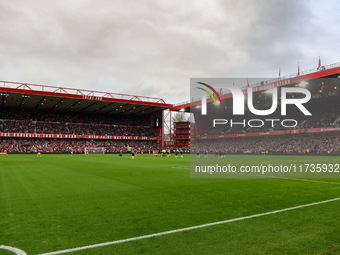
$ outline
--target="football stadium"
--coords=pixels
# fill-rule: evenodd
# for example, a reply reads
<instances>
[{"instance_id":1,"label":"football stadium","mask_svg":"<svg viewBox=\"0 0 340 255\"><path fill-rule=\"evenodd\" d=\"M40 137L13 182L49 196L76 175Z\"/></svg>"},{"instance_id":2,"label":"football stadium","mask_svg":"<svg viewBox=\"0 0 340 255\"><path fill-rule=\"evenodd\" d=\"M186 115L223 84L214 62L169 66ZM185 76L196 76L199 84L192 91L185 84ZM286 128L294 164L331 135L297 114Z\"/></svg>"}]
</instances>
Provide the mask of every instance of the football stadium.
<instances>
[{"instance_id":1,"label":"football stadium","mask_svg":"<svg viewBox=\"0 0 340 255\"><path fill-rule=\"evenodd\" d=\"M0 253L25 255L80 254L322 254L340 254L340 181L339 177L340 141L340 99L339 88L340 62L258 83L247 82L243 89L245 94L248 87L253 91L254 105L257 109L268 109L272 103L272 95L266 92L274 88L308 88L312 97L305 107L313 114L306 116L299 111L287 109L286 122L268 121L258 116L254 122L244 121L254 117L247 106L243 117L236 116L233 121L244 125L223 125L231 121L233 104L232 94L222 89L207 100L207 115L201 115L203 101L194 98L191 102L176 104L166 102L161 98L7 81L0 81L0 216ZM206 162L210 160L238 167L247 164L258 166L265 164L308 165L312 173L332 170L328 178L316 178L312 175L289 177L260 175L243 178L196 178L191 174L193 162ZM179 121L173 117L184 112L190 113L193 118ZM223 124L212 127L212 111ZM219 98L223 107L216 108L213 101ZM281 119L280 113L274 112L270 119ZM289 92L287 98L292 99L300 96Z\"/></svg>"}]
</instances>

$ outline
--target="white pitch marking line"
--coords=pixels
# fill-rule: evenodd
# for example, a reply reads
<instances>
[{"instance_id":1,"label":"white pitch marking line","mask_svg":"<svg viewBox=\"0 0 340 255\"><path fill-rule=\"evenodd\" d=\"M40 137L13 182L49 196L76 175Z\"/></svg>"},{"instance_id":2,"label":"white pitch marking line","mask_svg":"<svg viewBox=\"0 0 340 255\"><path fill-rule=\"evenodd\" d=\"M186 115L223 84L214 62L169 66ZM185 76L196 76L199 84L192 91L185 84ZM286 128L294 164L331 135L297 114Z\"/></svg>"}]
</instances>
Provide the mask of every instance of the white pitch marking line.
<instances>
[{"instance_id":1,"label":"white pitch marking line","mask_svg":"<svg viewBox=\"0 0 340 255\"><path fill-rule=\"evenodd\" d=\"M340 200L340 197L327 200L297 206L278 210L248 216L242 217L221 221L215 222L194 226L178 229L167 231L151 234L135 237L124 239L108 242L96 244L63 250L45 253L39 254L40 255L54 255L61 254L94 248L106 246L123 243L144 239L146 239L161 236L176 233L197 229L228 223L233 222L254 218L284 212L301 208L308 207L321 204L332 202Z\"/></svg>"},{"instance_id":2,"label":"white pitch marking line","mask_svg":"<svg viewBox=\"0 0 340 255\"><path fill-rule=\"evenodd\" d=\"M285 179L298 181L313 182L318 183L322 183L331 184L340 185L340 184L339 182L335 182L319 181L315 180L303 179L298 179L286 178L282 178L280 179Z\"/></svg>"},{"instance_id":3,"label":"white pitch marking line","mask_svg":"<svg viewBox=\"0 0 340 255\"><path fill-rule=\"evenodd\" d=\"M300 181L310 182L321 183L331 184L340 185L340 182L334 182L322 181L306 179L300 178L302 179L298 178L300 179L295 178L281 177L266 175L258 175L250 174L246 174L244 175L249 175L254 176L266 178L281 179L291 180Z\"/></svg>"},{"instance_id":4,"label":"white pitch marking line","mask_svg":"<svg viewBox=\"0 0 340 255\"><path fill-rule=\"evenodd\" d=\"M180 166L176 166L171 168L178 169L188 169L191 167L185 167L187 166L182 167Z\"/></svg>"},{"instance_id":5,"label":"white pitch marking line","mask_svg":"<svg viewBox=\"0 0 340 255\"><path fill-rule=\"evenodd\" d=\"M11 251L16 254L19 255L27 255L27 253L20 249L14 247L2 245L0 245L0 249L2 249L6 250Z\"/></svg>"}]
</instances>

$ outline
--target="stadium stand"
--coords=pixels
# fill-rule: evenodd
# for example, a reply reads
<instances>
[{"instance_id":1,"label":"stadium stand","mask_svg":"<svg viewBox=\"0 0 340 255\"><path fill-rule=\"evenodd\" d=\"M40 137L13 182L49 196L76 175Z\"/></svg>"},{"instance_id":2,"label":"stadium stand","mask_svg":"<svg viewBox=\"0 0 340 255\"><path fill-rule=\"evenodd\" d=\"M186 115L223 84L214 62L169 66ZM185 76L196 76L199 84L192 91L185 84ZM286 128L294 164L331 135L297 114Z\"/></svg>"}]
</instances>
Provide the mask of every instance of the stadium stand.
<instances>
[{"instance_id":1,"label":"stadium stand","mask_svg":"<svg viewBox=\"0 0 340 255\"><path fill-rule=\"evenodd\" d=\"M206 150L210 153L215 153L215 151L222 151L229 154L241 154L245 153L258 154L265 154L263 153L272 154L340 154L340 136L332 136L330 137L316 137L284 138L268 139L264 138L258 139L242 139L240 138L216 141L216 140L204 140L193 145L191 149L196 152Z\"/></svg>"},{"instance_id":2,"label":"stadium stand","mask_svg":"<svg viewBox=\"0 0 340 255\"><path fill-rule=\"evenodd\" d=\"M131 95L42 85L12 82L0 81L0 153L35 153L39 151L46 153L84 153L86 149L104 148L105 152L112 153L128 152L132 150L139 151L159 150L163 141L162 124L162 111L172 106L160 98Z\"/></svg>"},{"instance_id":3,"label":"stadium stand","mask_svg":"<svg viewBox=\"0 0 340 255\"><path fill-rule=\"evenodd\" d=\"M335 120L340 117L340 106L337 106L338 98L324 100L318 103L314 103L307 108L312 112L312 116L305 116L301 114L297 111L291 113L291 114L285 117L288 119L294 119L298 121L297 129L323 128L324 127L335 127ZM226 125L218 126L214 128L210 128L203 131L199 136L230 134L252 133L257 132L265 132L277 130L283 130L288 129L276 124L274 127L270 127L270 122L263 122L266 124L262 127L258 128L255 127L245 128L239 125L236 125L232 128ZM236 121L241 122L241 119L249 119L253 117L248 111L245 116L241 118L232 118ZM271 118L276 119L280 119L280 114L276 113L271 116ZM264 120L266 117L256 116L256 119L260 119Z\"/></svg>"},{"instance_id":4,"label":"stadium stand","mask_svg":"<svg viewBox=\"0 0 340 255\"><path fill-rule=\"evenodd\" d=\"M9 108L0 108L0 133L37 134L78 135L82 136L86 135L95 136L119 136L156 137L155 132L142 117L136 116L132 117L99 115L58 112L51 112L40 110ZM89 140L59 139L27 139L15 138L11 139L5 138L0 138L0 151L5 151L8 153L36 153L39 149L44 153L68 153L72 150L75 153L83 153L86 147L105 147L108 153L126 152L133 148L137 150L151 150L160 148L157 141L127 141L97 140L93 139Z\"/></svg>"},{"instance_id":5,"label":"stadium stand","mask_svg":"<svg viewBox=\"0 0 340 255\"><path fill-rule=\"evenodd\" d=\"M298 125L292 128L286 128L279 124L272 126L270 122L264 121L264 127L253 127L238 125L233 126L223 125L211 128L211 120L203 118L199 108L194 107L195 101L175 106L165 103L163 99L94 91L12 82L0 82L0 152L5 151L9 153L33 153L40 150L46 153L67 153L71 151L82 153L89 147L105 148L110 153L130 151L133 146L139 150L146 150L151 149L162 150L161 144L169 148L173 151L179 149L183 151L196 150L207 150L212 153L216 150L222 150L228 153L298 153L339 154L339 141L338 137L340 132L339 80L340 66L336 64L327 66L320 71L309 72L304 75L297 75L261 82L252 87L254 107L259 110L270 108L272 101L269 89L276 87L286 87L307 86L313 98L305 105L313 116L306 116L296 109L289 109L286 119L293 119L297 121ZM174 131L174 138L171 137L171 124L167 141L162 126L155 123L163 123L162 111L168 109L175 111L184 111L193 113L196 122L191 127L192 140L197 144L188 145L189 139L189 132L183 133ZM254 115L246 109L245 116L232 116L232 99L231 94L221 93L223 107L212 108L216 118L232 118L236 122L240 122L244 119L255 119L265 120L265 117ZM281 119L280 107L269 118L276 119ZM303 96L289 92L288 98ZM307 139L304 135L310 135Z\"/></svg>"},{"instance_id":6,"label":"stadium stand","mask_svg":"<svg viewBox=\"0 0 340 255\"><path fill-rule=\"evenodd\" d=\"M222 103L214 104L213 99L207 97L207 108L204 114L200 96L195 95L190 102L176 105L170 109L174 111L190 112L194 115L195 123L191 131L191 151L195 153L207 151L214 154L218 151L241 154L246 153L262 154L266 153L277 154L319 154L340 155L339 139L340 133L340 95L339 91L340 81L340 63L326 66L321 70L311 70L302 73L294 74L268 80L258 81L247 86L247 80L238 79L237 86L241 86L245 99L245 113L241 115L233 114L233 96L229 90L223 91L223 84L231 84L231 80L226 79L224 83L219 80L205 80L211 86L222 86L219 95ZM281 113L282 87L303 88L310 92L311 98L304 105L312 115L310 116L304 114L294 105L287 105L287 115ZM277 110L267 116L257 115L248 110L248 103L247 95L249 87L252 91L253 107L258 110L266 110L271 108L273 99L271 89L277 88ZM303 93L288 92L285 96L289 99L297 99L306 97ZM255 121L252 125L261 127L252 127L248 124L248 120ZM213 119L218 120L220 124L213 126ZM274 125L266 119L277 119ZM281 124L283 119L286 125ZM265 123L262 127L260 122Z\"/></svg>"},{"instance_id":7,"label":"stadium stand","mask_svg":"<svg viewBox=\"0 0 340 255\"><path fill-rule=\"evenodd\" d=\"M84 153L85 148L89 148L104 147L107 153L111 153L128 152L132 149L139 151L159 150L160 146L157 142L153 141L127 141L89 140L67 139L23 139L19 138L9 139L5 139L1 138L0 141L0 151L5 151L9 153L37 153L37 151L41 151L43 153L69 153L72 151L75 153Z\"/></svg>"},{"instance_id":8,"label":"stadium stand","mask_svg":"<svg viewBox=\"0 0 340 255\"><path fill-rule=\"evenodd\" d=\"M149 125L140 117L129 118L120 116L100 116L84 114L57 113L55 112L37 111L7 108L0 108L0 132L7 133L26 133L49 134L91 135L112 136L146 136L155 137L156 135Z\"/></svg>"}]
</instances>

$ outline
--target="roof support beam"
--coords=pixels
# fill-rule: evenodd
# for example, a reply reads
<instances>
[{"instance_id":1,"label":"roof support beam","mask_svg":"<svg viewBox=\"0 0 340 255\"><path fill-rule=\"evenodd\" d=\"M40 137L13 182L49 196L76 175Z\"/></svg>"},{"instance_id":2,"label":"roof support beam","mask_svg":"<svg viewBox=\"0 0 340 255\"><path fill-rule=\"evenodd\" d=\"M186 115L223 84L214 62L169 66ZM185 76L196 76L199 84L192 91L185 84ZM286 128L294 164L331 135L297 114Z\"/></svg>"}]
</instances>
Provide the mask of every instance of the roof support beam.
<instances>
[{"instance_id":1,"label":"roof support beam","mask_svg":"<svg viewBox=\"0 0 340 255\"><path fill-rule=\"evenodd\" d=\"M99 101L97 101L93 103L78 111L81 112L82 112L87 109L91 107L96 104L98 104Z\"/></svg>"},{"instance_id":2,"label":"roof support beam","mask_svg":"<svg viewBox=\"0 0 340 255\"><path fill-rule=\"evenodd\" d=\"M61 98L50 110L52 110L58 107L59 104L62 103L65 98Z\"/></svg>"},{"instance_id":3,"label":"roof support beam","mask_svg":"<svg viewBox=\"0 0 340 255\"><path fill-rule=\"evenodd\" d=\"M66 111L73 108L73 107L78 104L83 100L79 100L77 101L70 106L66 109L64 110Z\"/></svg>"},{"instance_id":4,"label":"roof support beam","mask_svg":"<svg viewBox=\"0 0 340 255\"><path fill-rule=\"evenodd\" d=\"M38 102L38 104L34 107L37 108L41 105L44 104L42 103L46 101L46 96L42 96L44 97Z\"/></svg>"},{"instance_id":5,"label":"roof support beam","mask_svg":"<svg viewBox=\"0 0 340 255\"><path fill-rule=\"evenodd\" d=\"M94 112L96 112L100 111L105 108L115 104L116 103L110 103L108 104L107 104L95 110Z\"/></svg>"}]
</instances>

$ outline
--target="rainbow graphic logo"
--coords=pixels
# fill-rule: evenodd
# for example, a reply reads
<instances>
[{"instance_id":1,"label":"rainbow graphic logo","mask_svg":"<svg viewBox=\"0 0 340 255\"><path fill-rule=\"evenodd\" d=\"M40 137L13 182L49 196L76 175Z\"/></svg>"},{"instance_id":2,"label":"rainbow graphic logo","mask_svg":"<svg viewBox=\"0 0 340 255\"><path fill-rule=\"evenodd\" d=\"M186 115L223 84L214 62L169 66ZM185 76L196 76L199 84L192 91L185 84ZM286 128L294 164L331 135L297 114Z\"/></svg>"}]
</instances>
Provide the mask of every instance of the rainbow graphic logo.
<instances>
[{"instance_id":1,"label":"rainbow graphic logo","mask_svg":"<svg viewBox=\"0 0 340 255\"><path fill-rule=\"evenodd\" d=\"M220 96L215 89L211 86L205 83L201 82L197 82L197 83L202 85L210 89L213 93L213 94L208 90L204 88L199 87L195 87L206 92L213 100L215 104L216 106L217 104L217 103L215 99L214 95L216 95L221 105L222 105L222 102Z\"/></svg>"}]
</instances>

